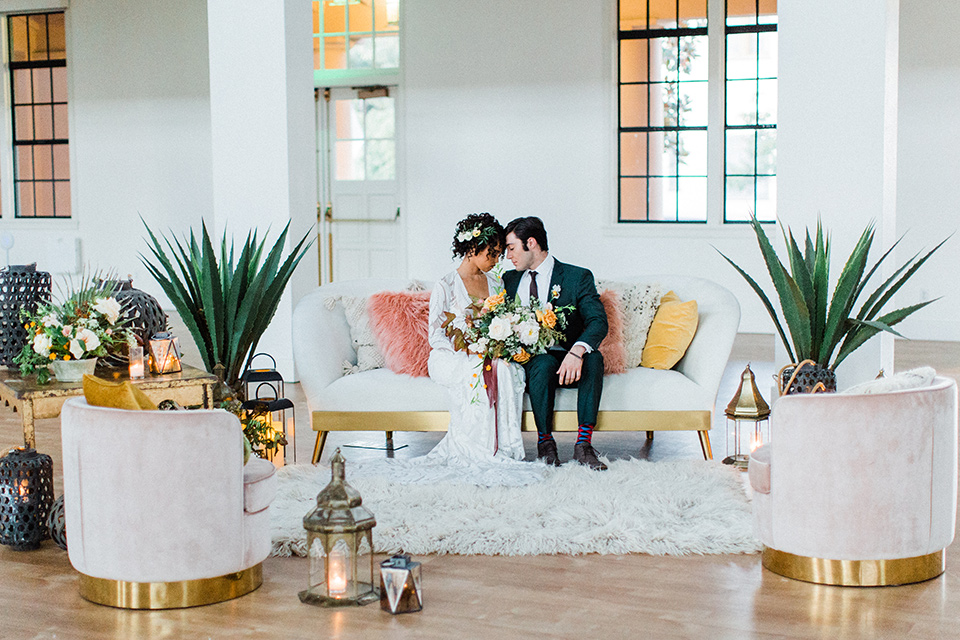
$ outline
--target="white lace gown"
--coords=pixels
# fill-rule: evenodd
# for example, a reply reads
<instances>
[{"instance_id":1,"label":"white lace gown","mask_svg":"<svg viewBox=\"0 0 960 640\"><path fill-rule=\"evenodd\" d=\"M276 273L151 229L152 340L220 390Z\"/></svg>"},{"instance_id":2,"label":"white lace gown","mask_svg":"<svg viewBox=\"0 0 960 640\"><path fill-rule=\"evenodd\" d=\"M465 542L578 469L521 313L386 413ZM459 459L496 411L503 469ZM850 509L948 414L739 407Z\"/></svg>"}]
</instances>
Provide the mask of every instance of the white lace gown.
<instances>
[{"instance_id":1,"label":"white lace gown","mask_svg":"<svg viewBox=\"0 0 960 640\"><path fill-rule=\"evenodd\" d=\"M525 453L521 436L522 402L525 384L524 370L519 364L496 360L498 397L495 407L491 407L485 389L473 389L473 375L482 376L481 361L477 356L454 350L452 343L441 326L445 319L445 311L454 313L461 324L466 308L473 302L458 272L452 271L435 284L430 301L428 337L431 349L428 365L430 378L444 386L449 396L450 421L447 433L438 445L425 456L406 460L392 459L358 463L351 472L362 476L388 474L391 479L399 483L448 482L490 486L516 486L542 481L549 472L543 464L523 462ZM502 282L495 274L487 273L488 287L491 295L502 289Z\"/></svg>"}]
</instances>

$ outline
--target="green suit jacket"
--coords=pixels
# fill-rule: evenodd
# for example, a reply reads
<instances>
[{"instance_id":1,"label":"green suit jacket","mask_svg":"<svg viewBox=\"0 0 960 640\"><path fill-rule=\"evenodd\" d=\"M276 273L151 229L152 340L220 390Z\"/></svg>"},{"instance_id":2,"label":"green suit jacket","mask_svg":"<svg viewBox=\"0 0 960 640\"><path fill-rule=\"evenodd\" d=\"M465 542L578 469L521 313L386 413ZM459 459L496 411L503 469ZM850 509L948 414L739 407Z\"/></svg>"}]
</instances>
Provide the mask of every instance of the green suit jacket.
<instances>
[{"instance_id":1,"label":"green suit jacket","mask_svg":"<svg viewBox=\"0 0 960 640\"><path fill-rule=\"evenodd\" d=\"M555 307L573 305L574 309L567 314L568 323L564 332L564 339L559 346L567 350L580 340L596 350L608 331L607 316L598 294L592 273L586 269L555 260L550 286L550 293L547 297ZM517 294L518 287L523 271L512 270L504 273L503 278L506 294L512 298ZM553 298L553 293L559 286L559 296Z\"/></svg>"}]
</instances>

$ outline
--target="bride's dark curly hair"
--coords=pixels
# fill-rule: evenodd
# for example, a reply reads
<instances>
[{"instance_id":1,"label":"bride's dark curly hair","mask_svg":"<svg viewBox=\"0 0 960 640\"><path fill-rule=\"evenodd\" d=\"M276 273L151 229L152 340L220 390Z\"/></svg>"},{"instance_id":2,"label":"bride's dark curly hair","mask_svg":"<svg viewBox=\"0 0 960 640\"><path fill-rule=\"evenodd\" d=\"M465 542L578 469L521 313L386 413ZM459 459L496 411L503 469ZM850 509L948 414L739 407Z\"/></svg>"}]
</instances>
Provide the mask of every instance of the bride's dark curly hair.
<instances>
[{"instance_id":1,"label":"bride's dark curly hair","mask_svg":"<svg viewBox=\"0 0 960 640\"><path fill-rule=\"evenodd\" d=\"M491 215L485 212L472 214L457 223L452 247L454 256L460 258L480 253L491 248L502 256L505 245L505 234L503 226Z\"/></svg>"}]
</instances>

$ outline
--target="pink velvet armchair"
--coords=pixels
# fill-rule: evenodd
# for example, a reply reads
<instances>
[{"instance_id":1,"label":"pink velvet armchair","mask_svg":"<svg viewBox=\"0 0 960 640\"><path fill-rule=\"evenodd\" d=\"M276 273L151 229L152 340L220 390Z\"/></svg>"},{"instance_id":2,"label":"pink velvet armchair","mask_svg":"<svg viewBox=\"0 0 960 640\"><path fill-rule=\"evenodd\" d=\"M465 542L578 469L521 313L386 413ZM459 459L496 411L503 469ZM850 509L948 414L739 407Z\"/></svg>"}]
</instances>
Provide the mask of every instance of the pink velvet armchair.
<instances>
[{"instance_id":1,"label":"pink velvet armchair","mask_svg":"<svg viewBox=\"0 0 960 640\"><path fill-rule=\"evenodd\" d=\"M262 582L261 562L270 554L269 507L277 488L273 464L254 457L244 466L241 427L237 417L223 410L170 411L129 411L88 405L81 397L66 401L61 416L66 527L69 559L80 575L80 596L97 603L125 608L156 609L202 605L237 597L258 588Z\"/></svg>"},{"instance_id":2,"label":"pink velvet armchair","mask_svg":"<svg viewBox=\"0 0 960 640\"><path fill-rule=\"evenodd\" d=\"M958 491L958 422L957 383L951 379L938 376L929 387L867 395L818 394L788 396L778 399L773 409L771 443L753 452L749 468L756 533L764 545L763 566L786 577L825 584L871 586L914 583L941 575L945 566L944 549L954 540Z\"/></svg>"}]
</instances>

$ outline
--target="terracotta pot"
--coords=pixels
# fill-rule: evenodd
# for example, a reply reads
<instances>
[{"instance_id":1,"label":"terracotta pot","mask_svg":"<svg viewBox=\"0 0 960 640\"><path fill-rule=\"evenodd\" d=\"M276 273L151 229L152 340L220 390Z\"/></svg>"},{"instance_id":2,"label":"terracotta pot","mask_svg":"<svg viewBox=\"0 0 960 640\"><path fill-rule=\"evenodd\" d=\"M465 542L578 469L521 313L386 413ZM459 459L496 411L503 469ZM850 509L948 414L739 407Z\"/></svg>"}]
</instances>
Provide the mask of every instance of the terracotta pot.
<instances>
[{"instance_id":1,"label":"terracotta pot","mask_svg":"<svg viewBox=\"0 0 960 640\"><path fill-rule=\"evenodd\" d=\"M818 383L823 383L825 392L837 392L836 373L830 368L806 364L808 365L803 365L790 387L785 391L785 395L800 393L810 393ZM785 388L793 375L795 367L791 366L784 369L781 374L781 388Z\"/></svg>"}]
</instances>

